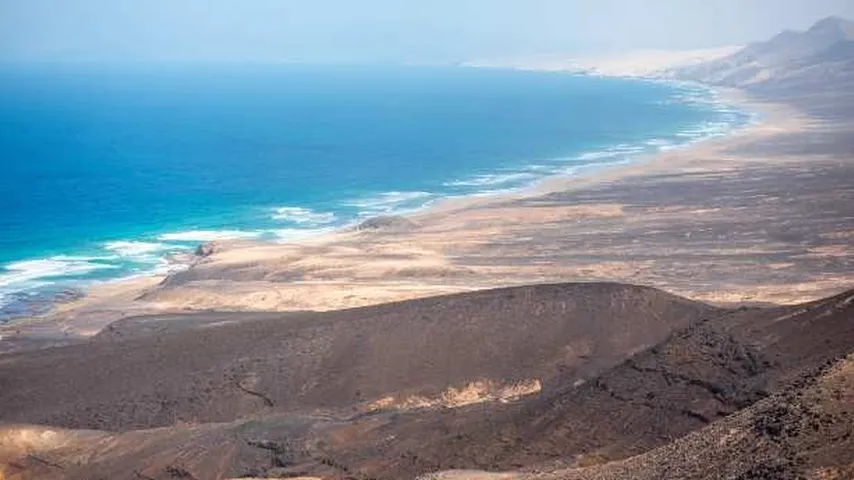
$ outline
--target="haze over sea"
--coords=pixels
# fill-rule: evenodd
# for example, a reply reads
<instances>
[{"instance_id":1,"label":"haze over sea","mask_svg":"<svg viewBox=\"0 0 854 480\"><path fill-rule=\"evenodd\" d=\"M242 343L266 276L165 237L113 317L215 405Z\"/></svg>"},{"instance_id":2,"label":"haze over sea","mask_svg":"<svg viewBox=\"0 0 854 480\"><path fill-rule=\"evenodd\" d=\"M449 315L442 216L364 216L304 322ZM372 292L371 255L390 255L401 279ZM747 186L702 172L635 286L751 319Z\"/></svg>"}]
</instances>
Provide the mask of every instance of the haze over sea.
<instances>
[{"instance_id":1,"label":"haze over sea","mask_svg":"<svg viewBox=\"0 0 854 480\"><path fill-rule=\"evenodd\" d=\"M388 67L214 66L110 66L0 66L0 320L24 313L35 298L88 283L169 270L168 256L190 250L201 242L232 238L287 241L350 225L372 216L412 211L447 197L485 194L523 188L549 175L572 175L582 169L629 161L647 154L723 134L749 121L748 114L718 101L713 92L697 86L553 73L456 68Z\"/></svg>"}]
</instances>

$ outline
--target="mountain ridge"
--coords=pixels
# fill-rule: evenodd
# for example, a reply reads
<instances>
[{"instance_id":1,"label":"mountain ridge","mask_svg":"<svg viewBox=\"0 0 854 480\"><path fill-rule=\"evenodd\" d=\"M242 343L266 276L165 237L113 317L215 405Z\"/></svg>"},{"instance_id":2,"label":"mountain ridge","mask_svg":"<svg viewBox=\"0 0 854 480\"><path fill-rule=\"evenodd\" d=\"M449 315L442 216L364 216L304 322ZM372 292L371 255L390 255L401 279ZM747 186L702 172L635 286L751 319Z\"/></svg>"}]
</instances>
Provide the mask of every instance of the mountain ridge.
<instances>
[{"instance_id":1,"label":"mountain ridge","mask_svg":"<svg viewBox=\"0 0 854 480\"><path fill-rule=\"evenodd\" d=\"M717 309L648 288L613 284L566 284L494 290L300 317L274 319L248 314L206 314L128 319L87 346L96 352L91 359L76 346L4 356L0 361L0 384L14 387L17 377L30 377L29 404L18 403L8 388L0 402L0 418L8 425L0 429L0 463L11 478L67 479L284 478L307 476L328 479L402 479L428 474L441 478L490 478L488 474L431 474L454 468L508 472L496 478L527 478L534 472L554 472L550 478L712 478L713 472L684 464L680 451L712 456L708 442L690 440L707 429L732 420L747 434L766 434L743 425L768 425L774 440L779 424L807 428L813 413L785 409L786 392L810 387L803 379L824 378L828 367L854 351L854 290L827 299L789 307ZM508 354L526 377L541 375L543 387L507 397L483 396L476 386L456 391L457 399L475 396L459 403L396 404L398 396L369 408L340 379L359 378L367 397L371 382L380 382L380 389L412 392L411 379L429 378L438 361L418 357L424 353L443 356L462 367L483 355L489 362ZM323 325L301 339L362 338L368 333L360 323L377 324L376 335L401 321L423 347L420 353L407 348L389 358L383 351L366 348L332 369L321 352L287 357L286 363L298 371L320 365L335 398L305 397L301 403L287 403L287 394L264 380L270 369L279 383L312 389L309 383L293 381L271 360L292 347L280 341L292 321L298 333L307 323ZM854 424L842 399L854 394L854 376L847 373L839 387L810 394L828 401L835 455L828 457L810 446L810 457L790 457L799 443L780 451L771 445L756 460L747 453L733 458L733 479L794 478L817 469L850 469L843 461L854 445L837 434ZM213 360L200 369L190 338L200 338L204 349L225 341L226 363L243 367L240 382L200 403L222 414L213 422L194 420L180 412L193 412L195 402L182 401L183 386L170 387L171 376L193 383L236 372ZM614 357L606 346L580 348L579 335L631 339L651 321L666 327L651 345ZM82 395L72 406L49 397L64 398L89 376L118 386L137 381L132 397L117 402ZM508 334L513 343L525 344L535 323L545 341L570 348L561 354L536 354L541 348L513 350L495 349ZM150 354L167 357L158 382L149 383L135 365ZM394 370L371 373L360 368L366 354L407 368L401 378ZM459 336L470 327L484 336L453 349L429 347ZM413 330L425 313L438 308L446 322L437 329ZM477 314L500 327L485 331L467 318ZM255 350L234 350L233 336L249 339ZM670 472L694 471L695 476L658 476L665 464L674 466ZM495 380L519 378L502 367L486 376ZM151 396L171 415L151 415ZM155 328L162 322L191 322L176 330ZM560 335L548 325L577 325ZM790 477L749 475L769 469ZM574 358L573 362L555 369L555 358ZM812 434L811 446L826 434L821 429ZM530 328L507 328L508 322L522 322ZM240 396L237 410L230 406L232 393ZM168 347L169 338L177 338L178 351ZM643 468L645 458L660 459Z\"/></svg>"},{"instance_id":2,"label":"mountain ridge","mask_svg":"<svg viewBox=\"0 0 854 480\"><path fill-rule=\"evenodd\" d=\"M815 69L821 69L822 80L847 85L854 81L854 50L847 43L854 41L854 22L833 15L819 21L804 32L785 30L767 41L753 43L729 56L699 64L668 71L666 75L682 79L697 81L713 85L744 89L760 93L783 92L794 89L813 88L817 79Z\"/></svg>"}]
</instances>

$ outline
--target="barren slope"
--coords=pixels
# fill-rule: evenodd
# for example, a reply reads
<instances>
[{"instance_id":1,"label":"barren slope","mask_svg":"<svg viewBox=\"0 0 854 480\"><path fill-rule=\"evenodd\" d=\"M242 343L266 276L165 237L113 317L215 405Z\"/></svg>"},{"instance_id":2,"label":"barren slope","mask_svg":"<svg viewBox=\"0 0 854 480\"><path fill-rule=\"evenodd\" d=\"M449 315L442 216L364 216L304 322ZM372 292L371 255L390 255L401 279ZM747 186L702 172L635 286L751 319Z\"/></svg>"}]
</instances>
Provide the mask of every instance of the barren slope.
<instances>
[{"instance_id":1,"label":"barren slope","mask_svg":"<svg viewBox=\"0 0 854 480\"><path fill-rule=\"evenodd\" d=\"M393 342L410 335L393 335L394 324L376 319L392 318L412 329L429 311L448 318L439 328L412 331L428 350L401 349L389 369L370 373L370 341L350 350L350 362L340 359L326 377L347 389L350 381L373 382L391 398L370 406L334 389L321 390L333 398L272 396L273 406L237 387L255 408L220 410L233 416L225 423L179 423L167 428L116 433L23 426L6 427L0 437L0 462L9 474L29 478L178 478L217 479L243 476L400 479L450 469L474 469L511 472L498 475L455 473L441 478L527 478L535 472L561 472L547 478L709 478L716 473L691 459L708 459L709 465L732 459L731 478L803 478L816 472L848 472L852 449L845 433L850 431L850 366L826 367L854 347L854 292L796 307L720 311L645 288L613 285L561 285L483 292L310 317L315 322L341 323L365 334L363 323L380 322L371 334ZM123 372L147 347L164 354L167 339L216 338L223 341L248 334L267 357L279 355L277 330L304 329L301 315L286 319L236 317L222 313L184 323L156 323L162 319L136 319L117 326L89 346L103 356L101 370ZM0 358L4 382L27 369L66 388L77 379L61 377L70 373L86 379L92 364L86 351L67 348ZM516 378L545 378L541 393L497 398L471 380L473 372L507 386ZM633 328L671 324L674 333L661 332L659 344L620 360L612 347L638 344ZM38 418L62 409L62 401L30 395L31 405L17 404L16 415ZM221 375L221 369L199 367L187 350L176 366L181 375ZM127 400L111 413L132 425L143 416L131 415L149 403ZM175 395L167 383L147 384L143 373L138 392ZM466 355L452 348L438 349L437 338L466 340ZM42 363L47 355L61 355L64 363L77 365L77 371L57 362L51 375ZM313 368L309 357L290 356L290 371ZM169 404L180 416L194 412L190 400ZM92 410L69 404L60 420ZM593 348L578 349L575 339L611 338L588 342ZM419 391L417 398L443 400L438 403L401 401ZM470 388L446 389L464 376ZM277 392L274 378L258 392ZM466 337L469 327L476 329L478 341ZM217 366L224 356L204 357ZM433 377L438 361L445 377ZM437 397L430 397L428 389L444 389ZM301 338L335 338L312 333ZM501 355L512 355L513 362L502 363ZM98 423L101 417L79 417ZM510 327L521 321L526 329Z\"/></svg>"},{"instance_id":2,"label":"barren slope","mask_svg":"<svg viewBox=\"0 0 854 480\"><path fill-rule=\"evenodd\" d=\"M138 318L118 322L86 344L0 357L0 421L31 423L65 427L122 430L167 426L180 422L228 422L250 414L343 409L348 413L391 396L436 398L450 388L463 389L473 382L484 382L484 389L502 390L522 384L546 383L561 372L572 371L580 376L593 375L658 342L674 330L716 313L717 309L647 288L607 284L570 284L507 289L435 298L322 314L207 314Z\"/></svg>"},{"instance_id":3,"label":"barren slope","mask_svg":"<svg viewBox=\"0 0 854 480\"><path fill-rule=\"evenodd\" d=\"M496 480L500 479L579 480L722 480L792 480L799 479L844 480L854 478L854 358L850 355L837 362L831 362L807 372L789 387L735 414L665 446L626 460L593 467L563 470L537 475L525 473L491 474L484 472L465 471L449 472L425 476L431 480Z\"/></svg>"}]
</instances>

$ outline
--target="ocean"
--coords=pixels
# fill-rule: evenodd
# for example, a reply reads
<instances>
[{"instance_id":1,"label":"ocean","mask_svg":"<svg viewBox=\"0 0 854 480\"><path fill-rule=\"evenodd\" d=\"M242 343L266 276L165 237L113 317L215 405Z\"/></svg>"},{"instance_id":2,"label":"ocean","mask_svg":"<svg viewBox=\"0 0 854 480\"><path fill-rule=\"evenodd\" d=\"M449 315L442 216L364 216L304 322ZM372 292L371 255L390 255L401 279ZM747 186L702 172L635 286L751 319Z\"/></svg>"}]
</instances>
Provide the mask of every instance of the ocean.
<instances>
[{"instance_id":1,"label":"ocean","mask_svg":"<svg viewBox=\"0 0 854 480\"><path fill-rule=\"evenodd\" d=\"M213 240L240 238L285 242L344 227L374 216L416 211L444 198L493 194L527 187L548 176L576 174L583 170L632 161L649 154L726 134L750 121L749 114L721 101L713 91L694 85L554 73L465 68L218 65L5 65L0 72L0 321L28 313L34 301L96 282L167 271L175 267L167 258Z\"/></svg>"}]
</instances>

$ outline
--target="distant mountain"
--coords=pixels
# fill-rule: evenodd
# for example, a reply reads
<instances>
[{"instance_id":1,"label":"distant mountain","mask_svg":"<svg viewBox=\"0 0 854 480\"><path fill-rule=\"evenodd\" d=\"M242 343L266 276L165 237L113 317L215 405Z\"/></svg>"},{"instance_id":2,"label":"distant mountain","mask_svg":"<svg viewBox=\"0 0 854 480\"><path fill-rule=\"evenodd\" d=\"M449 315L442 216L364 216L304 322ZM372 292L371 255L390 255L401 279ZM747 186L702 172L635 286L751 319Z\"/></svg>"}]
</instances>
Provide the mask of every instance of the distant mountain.
<instances>
[{"instance_id":1,"label":"distant mountain","mask_svg":"<svg viewBox=\"0 0 854 480\"><path fill-rule=\"evenodd\" d=\"M785 31L766 41L752 44L729 56L712 61L675 70L670 73L675 77L723 86L770 92L814 87L831 84L835 86L854 84L854 22L837 17L830 17L818 22L805 32Z\"/></svg>"}]
</instances>

